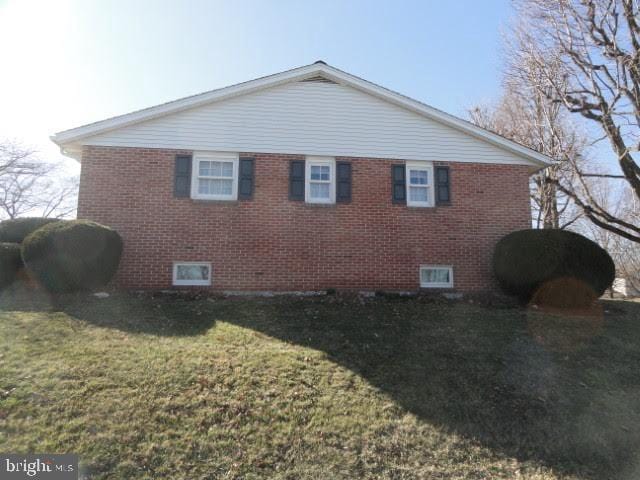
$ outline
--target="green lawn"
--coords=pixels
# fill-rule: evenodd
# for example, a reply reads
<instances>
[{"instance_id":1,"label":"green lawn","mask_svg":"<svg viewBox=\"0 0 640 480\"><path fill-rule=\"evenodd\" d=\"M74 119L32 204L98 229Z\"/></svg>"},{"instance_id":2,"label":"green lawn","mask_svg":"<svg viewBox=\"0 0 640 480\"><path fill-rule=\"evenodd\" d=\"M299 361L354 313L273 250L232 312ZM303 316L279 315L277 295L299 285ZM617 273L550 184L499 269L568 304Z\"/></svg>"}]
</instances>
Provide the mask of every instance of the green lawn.
<instances>
[{"instance_id":1,"label":"green lawn","mask_svg":"<svg viewBox=\"0 0 640 480\"><path fill-rule=\"evenodd\" d=\"M115 295L107 299L79 296L52 307L45 301L16 301L6 293L0 302L0 452L78 452L88 478L138 479L369 478L481 479L640 478L640 303L604 302L602 315L568 319L520 309L412 299L347 299L334 296L300 299L217 299Z\"/></svg>"}]
</instances>

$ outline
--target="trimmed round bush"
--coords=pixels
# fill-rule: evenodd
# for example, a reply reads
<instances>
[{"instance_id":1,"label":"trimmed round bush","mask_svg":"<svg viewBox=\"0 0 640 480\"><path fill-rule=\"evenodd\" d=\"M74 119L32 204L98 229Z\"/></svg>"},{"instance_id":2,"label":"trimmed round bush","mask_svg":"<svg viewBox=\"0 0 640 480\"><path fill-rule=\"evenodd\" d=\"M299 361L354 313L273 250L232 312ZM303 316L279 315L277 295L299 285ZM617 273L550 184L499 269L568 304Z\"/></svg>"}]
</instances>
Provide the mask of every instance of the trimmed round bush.
<instances>
[{"instance_id":1,"label":"trimmed round bush","mask_svg":"<svg viewBox=\"0 0 640 480\"><path fill-rule=\"evenodd\" d=\"M22 244L22 257L25 264L45 288L54 293L59 293L90 290L107 285L117 270L123 247L122 239L115 230L91 221L79 220L71 221L61 221L45 225L28 236Z\"/></svg>"},{"instance_id":2,"label":"trimmed round bush","mask_svg":"<svg viewBox=\"0 0 640 480\"><path fill-rule=\"evenodd\" d=\"M16 279L19 271L23 268L23 264L21 256L21 249L19 244L15 243L0 243L0 289L3 289L12 284Z\"/></svg>"},{"instance_id":3,"label":"trimmed round bush","mask_svg":"<svg viewBox=\"0 0 640 480\"><path fill-rule=\"evenodd\" d=\"M537 230L531 229L518 231L505 236L497 243L493 258L494 273L502 289L508 294L519 297L521 301L528 302L536 291L549 282L561 278L570 278L579 280L591 289L597 298L613 283L615 275L615 265L609 254L594 242L576 233L562 230ZM544 297L550 296L547 288ZM555 288L561 288L558 283Z\"/></svg>"},{"instance_id":4,"label":"trimmed round bush","mask_svg":"<svg viewBox=\"0 0 640 480\"><path fill-rule=\"evenodd\" d=\"M60 221L57 219L38 217L26 217L24 218L20 218L5 220L0 223L0 242L22 243L25 238L34 231L43 226L50 223Z\"/></svg>"}]
</instances>

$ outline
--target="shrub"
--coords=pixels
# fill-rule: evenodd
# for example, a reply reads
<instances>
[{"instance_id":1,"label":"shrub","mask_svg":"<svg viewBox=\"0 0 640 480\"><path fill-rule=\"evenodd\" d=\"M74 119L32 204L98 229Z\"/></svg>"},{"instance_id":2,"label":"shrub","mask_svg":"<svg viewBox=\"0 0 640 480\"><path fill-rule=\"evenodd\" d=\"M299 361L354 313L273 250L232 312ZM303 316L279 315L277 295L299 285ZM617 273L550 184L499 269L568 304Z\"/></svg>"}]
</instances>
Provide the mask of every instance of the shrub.
<instances>
[{"instance_id":1,"label":"shrub","mask_svg":"<svg viewBox=\"0 0 640 480\"><path fill-rule=\"evenodd\" d=\"M21 243L30 233L47 224L58 221L58 219L45 218L39 217L27 217L21 218L11 219L0 222L0 242Z\"/></svg>"},{"instance_id":2,"label":"shrub","mask_svg":"<svg viewBox=\"0 0 640 480\"><path fill-rule=\"evenodd\" d=\"M493 259L494 272L501 287L508 294L517 296L523 301L528 302L536 291L548 282L562 278L573 278L585 283L597 298L612 284L615 274L615 266L609 254L594 242L576 233L560 230L522 230L503 237L496 246ZM546 289L543 297L548 298L550 294ZM563 288L558 284L551 284L558 288Z\"/></svg>"},{"instance_id":3,"label":"shrub","mask_svg":"<svg viewBox=\"0 0 640 480\"><path fill-rule=\"evenodd\" d=\"M20 251L20 245L16 243L8 243L0 243L0 289L3 289L10 285L15 281L19 271L23 268L23 264Z\"/></svg>"},{"instance_id":4,"label":"shrub","mask_svg":"<svg viewBox=\"0 0 640 480\"><path fill-rule=\"evenodd\" d=\"M116 272L122 251L123 244L120 235L110 228L94 222L79 220L63 221L48 224L35 231L24 240L22 247L22 257L26 266L49 291L56 293L90 290L106 285Z\"/></svg>"}]
</instances>

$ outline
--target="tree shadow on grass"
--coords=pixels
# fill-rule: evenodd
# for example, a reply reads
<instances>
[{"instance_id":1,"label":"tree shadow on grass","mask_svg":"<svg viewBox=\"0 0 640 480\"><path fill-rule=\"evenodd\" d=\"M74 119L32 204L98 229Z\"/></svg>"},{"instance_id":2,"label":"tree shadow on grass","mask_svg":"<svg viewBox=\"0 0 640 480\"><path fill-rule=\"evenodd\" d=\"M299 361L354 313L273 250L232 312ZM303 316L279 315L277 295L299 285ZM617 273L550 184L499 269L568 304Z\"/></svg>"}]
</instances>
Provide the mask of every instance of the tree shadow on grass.
<instances>
[{"instance_id":1,"label":"tree shadow on grass","mask_svg":"<svg viewBox=\"0 0 640 480\"><path fill-rule=\"evenodd\" d=\"M428 303L422 300L377 300L369 302L307 299L264 303L257 313L255 308L239 306L234 315L226 315L225 320L285 341L324 351L331 360L352 370L392 397L403 407L428 422L464 436L521 461L537 461L561 472L591 479L619 478L624 479L640 478L640 304L605 303L602 317L562 318L516 308L500 310L467 305Z\"/></svg>"},{"instance_id":2,"label":"tree shadow on grass","mask_svg":"<svg viewBox=\"0 0 640 480\"><path fill-rule=\"evenodd\" d=\"M191 336L206 333L215 323L214 317L205 314L202 308L204 304L198 295L175 295L144 293L138 294L115 293L106 298L101 298L85 293L58 295L51 295L41 289L26 288L22 285L15 285L0 294L0 309L20 311L52 311L63 312L73 317L99 327L111 328L132 333L139 333L163 336Z\"/></svg>"},{"instance_id":3,"label":"tree shadow on grass","mask_svg":"<svg viewBox=\"0 0 640 480\"><path fill-rule=\"evenodd\" d=\"M141 333L160 336L192 336L204 334L215 324L215 317L203 313L202 302L192 298L177 296L173 297L164 295L156 296L148 294L138 296L117 294L111 298L105 299L85 296L78 298L67 297L59 300L59 309L72 316L100 327L112 328L132 333Z\"/></svg>"},{"instance_id":4,"label":"tree shadow on grass","mask_svg":"<svg viewBox=\"0 0 640 480\"><path fill-rule=\"evenodd\" d=\"M85 295L57 298L23 299L4 293L0 297L0 308L19 310L45 309L60 311L99 326L137 333L167 336L200 335L213 327L216 318L284 341L325 352L330 360L350 369L393 398L402 407L431 424L473 440L507 456L546 465L563 474L592 479L640 479L640 304L625 302L603 302L603 316L565 318L517 308L487 308L461 303L436 303L421 299L383 299L363 300L332 297L313 299L219 299L178 296L117 294L105 300Z\"/></svg>"}]
</instances>

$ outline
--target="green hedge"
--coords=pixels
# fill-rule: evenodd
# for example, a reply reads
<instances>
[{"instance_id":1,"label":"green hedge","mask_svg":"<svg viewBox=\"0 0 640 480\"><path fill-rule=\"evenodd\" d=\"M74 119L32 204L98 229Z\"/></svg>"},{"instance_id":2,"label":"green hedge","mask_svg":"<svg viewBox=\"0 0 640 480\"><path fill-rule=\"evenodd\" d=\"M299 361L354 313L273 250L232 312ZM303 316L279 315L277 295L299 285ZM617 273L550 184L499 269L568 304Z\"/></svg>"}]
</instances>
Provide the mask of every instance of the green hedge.
<instances>
[{"instance_id":1,"label":"green hedge","mask_svg":"<svg viewBox=\"0 0 640 480\"><path fill-rule=\"evenodd\" d=\"M54 222L44 226L30 234L22 243L22 257L26 266L49 291L56 293L90 290L104 286L109 282L117 270L123 246L121 236L110 228L91 221L74 220Z\"/></svg>"},{"instance_id":2,"label":"green hedge","mask_svg":"<svg viewBox=\"0 0 640 480\"><path fill-rule=\"evenodd\" d=\"M23 263L21 257L20 245L17 243L8 243L0 243L0 289L3 289L12 284L16 279L18 273L23 267Z\"/></svg>"},{"instance_id":3,"label":"green hedge","mask_svg":"<svg viewBox=\"0 0 640 480\"><path fill-rule=\"evenodd\" d=\"M528 302L537 290L550 281L562 278L571 278L579 280L592 289L596 297L602 295L606 289L610 287L615 277L615 266L609 254L597 244L583 236L569 231L544 229L546 230L523 230L512 233L502 238L496 246L493 258L494 273L502 289L507 293L518 297L523 301Z\"/></svg>"},{"instance_id":4,"label":"green hedge","mask_svg":"<svg viewBox=\"0 0 640 480\"><path fill-rule=\"evenodd\" d=\"M22 243L25 238L34 231L47 224L58 221L58 219L45 218L39 217L27 217L23 218L10 219L0 222L0 242Z\"/></svg>"}]
</instances>

